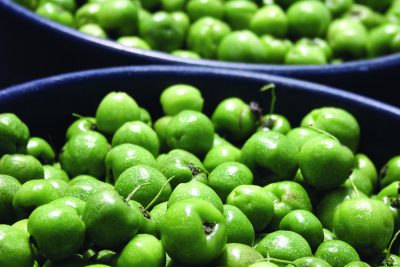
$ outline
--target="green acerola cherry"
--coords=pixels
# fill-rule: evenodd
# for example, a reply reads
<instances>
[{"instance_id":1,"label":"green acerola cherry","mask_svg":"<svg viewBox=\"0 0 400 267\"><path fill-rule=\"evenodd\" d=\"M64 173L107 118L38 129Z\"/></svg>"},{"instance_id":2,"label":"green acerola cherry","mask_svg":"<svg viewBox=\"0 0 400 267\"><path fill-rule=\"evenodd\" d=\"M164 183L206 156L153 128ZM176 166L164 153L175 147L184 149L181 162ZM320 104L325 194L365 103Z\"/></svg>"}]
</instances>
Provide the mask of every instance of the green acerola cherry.
<instances>
[{"instance_id":1,"label":"green acerola cherry","mask_svg":"<svg viewBox=\"0 0 400 267\"><path fill-rule=\"evenodd\" d=\"M226 200L226 204L235 206L241 210L249 219L253 226L255 231L259 232L263 230L270 222L274 214L274 206L272 201L272 197L264 190L260 187L255 185L239 185L229 194Z\"/></svg>"},{"instance_id":2,"label":"green acerola cherry","mask_svg":"<svg viewBox=\"0 0 400 267\"><path fill-rule=\"evenodd\" d=\"M312 211L312 207L311 203L310 198L306 190L298 183L291 181L285 181L273 183L268 185L263 188L269 195L272 199L274 207L274 212L272 220L268 228L274 230L278 230L280 222L285 215L294 210L300 210Z\"/></svg>"},{"instance_id":3,"label":"green acerola cherry","mask_svg":"<svg viewBox=\"0 0 400 267\"><path fill-rule=\"evenodd\" d=\"M25 183L21 186L14 196L13 201L13 205L14 213L20 218L27 218L31 212L40 206L48 203L52 201L61 197L63 195L51 184L50 180L45 180L41 179L39 180L32 180Z\"/></svg>"},{"instance_id":4,"label":"green acerola cherry","mask_svg":"<svg viewBox=\"0 0 400 267\"><path fill-rule=\"evenodd\" d=\"M296 146L290 142L287 137L280 133L272 131L266 132L258 132L251 136L242 147L241 157L241 161L252 170L256 178L263 184L274 181L293 179L296 173L298 165L298 155Z\"/></svg>"},{"instance_id":5,"label":"green acerola cherry","mask_svg":"<svg viewBox=\"0 0 400 267\"><path fill-rule=\"evenodd\" d=\"M355 162L353 153L346 147L341 144L336 140L327 136L322 136L311 140L304 144L300 151L299 158L299 164L301 172L306 182L321 191L334 189L343 183L351 175Z\"/></svg>"},{"instance_id":6,"label":"green acerola cherry","mask_svg":"<svg viewBox=\"0 0 400 267\"><path fill-rule=\"evenodd\" d=\"M300 150L305 143L311 139L321 135L321 133L314 129L310 127L297 127L299 128L294 128L287 133L286 135L291 142L297 146L299 150Z\"/></svg>"},{"instance_id":7,"label":"green acerola cherry","mask_svg":"<svg viewBox=\"0 0 400 267\"><path fill-rule=\"evenodd\" d=\"M97 15L98 23L102 28L116 36L130 35L134 34L137 30L138 26L138 12L139 8L134 2L127 0L112 0L103 2L101 5Z\"/></svg>"},{"instance_id":8,"label":"green acerola cherry","mask_svg":"<svg viewBox=\"0 0 400 267\"><path fill-rule=\"evenodd\" d=\"M223 1L219 0L189 0L186 6L186 11L191 20L191 21L195 21L203 17L213 17L219 19L223 17L224 8Z\"/></svg>"},{"instance_id":9,"label":"green acerola cherry","mask_svg":"<svg viewBox=\"0 0 400 267\"><path fill-rule=\"evenodd\" d=\"M324 54L327 61L330 61L332 57L332 50L329 44L324 39L318 38L303 38L299 40L298 41L296 44L304 44L308 45L313 46L322 50Z\"/></svg>"},{"instance_id":10,"label":"green acerola cherry","mask_svg":"<svg viewBox=\"0 0 400 267\"><path fill-rule=\"evenodd\" d=\"M332 22L328 29L327 38L328 42L332 49L334 57L340 57L346 59L357 59L362 58L366 56L366 52L368 40L368 32L364 25L357 21L351 19L341 18L343 19L338 19Z\"/></svg>"},{"instance_id":11,"label":"green acerola cherry","mask_svg":"<svg viewBox=\"0 0 400 267\"><path fill-rule=\"evenodd\" d=\"M250 1L244 0L234 0L225 2L224 7L224 20L230 25L232 29L236 30L240 30L247 29L252 18L257 11L258 7L255 3Z\"/></svg>"},{"instance_id":12,"label":"green acerola cherry","mask_svg":"<svg viewBox=\"0 0 400 267\"><path fill-rule=\"evenodd\" d=\"M6 154L17 153L23 153L26 151L26 147L30 136L29 130L25 123L22 122L15 114L9 113L0 114L0 155Z\"/></svg>"},{"instance_id":13,"label":"green acerola cherry","mask_svg":"<svg viewBox=\"0 0 400 267\"><path fill-rule=\"evenodd\" d=\"M21 186L20 182L12 176L0 174L0 224L9 224L15 221L12 204L14 196L20 188Z\"/></svg>"},{"instance_id":14,"label":"green acerola cherry","mask_svg":"<svg viewBox=\"0 0 400 267\"><path fill-rule=\"evenodd\" d=\"M263 117L260 123L258 130L265 131L275 131L286 135L291 129L291 127L290 123L287 118L282 115L278 114L268 114L264 116Z\"/></svg>"},{"instance_id":15,"label":"green acerola cherry","mask_svg":"<svg viewBox=\"0 0 400 267\"><path fill-rule=\"evenodd\" d=\"M191 25L188 32L187 43L187 47L201 56L202 58L213 59L217 58L217 53L218 47L223 38L228 35L231 31L230 27L224 22L220 20L213 18L205 17L198 20Z\"/></svg>"},{"instance_id":16,"label":"green acerola cherry","mask_svg":"<svg viewBox=\"0 0 400 267\"><path fill-rule=\"evenodd\" d=\"M84 132L74 136L66 143L62 149L60 156L60 163L62 167L67 173L71 177L83 174L91 175L99 178L103 178L105 174L105 165L104 161L110 148L106 138L98 132L91 131L89 132Z\"/></svg>"},{"instance_id":17,"label":"green acerola cherry","mask_svg":"<svg viewBox=\"0 0 400 267\"><path fill-rule=\"evenodd\" d=\"M183 200L192 198L201 199L206 201L210 203L222 213L223 211L223 204L220 198L216 192L210 187L200 182L196 181L191 181L187 183L182 183L177 186L173 191L168 201L168 207L172 206L175 203Z\"/></svg>"},{"instance_id":18,"label":"green acerola cherry","mask_svg":"<svg viewBox=\"0 0 400 267\"><path fill-rule=\"evenodd\" d=\"M172 55L183 58L188 59L199 59L201 58L200 55L195 52L187 50L175 50L171 52Z\"/></svg>"},{"instance_id":19,"label":"green acerola cherry","mask_svg":"<svg viewBox=\"0 0 400 267\"><path fill-rule=\"evenodd\" d=\"M369 157L365 155L360 153L355 155L356 164L355 167L362 172L368 177L371 182L373 189L376 189L378 185L378 175L377 170L374 164Z\"/></svg>"},{"instance_id":20,"label":"green acerola cherry","mask_svg":"<svg viewBox=\"0 0 400 267\"><path fill-rule=\"evenodd\" d=\"M106 180L112 182L116 181L122 172L131 167L136 165L143 164L148 165L154 167L156 166L156 161L153 155L149 151L142 147L136 145L130 144L123 144L116 146L109 151L105 159L106 173Z\"/></svg>"},{"instance_id":21,"label":"green acerola cherry","mask_svg":"<svg viewBox=\"0 0 400 267\"><path fill-rule=\"evenodd\" d=\"M191 23L190 19L188 15L182 11L175 11L170 13L173 19L181 28L184 31L185 39Z\"/></svg>"},{"instance_id":22,"label":"green acerola cherry","mask_svg":"<svg viewBox=\"0 0 400 267\"><path fill-rule=\"evenodd\" d=\"M145 165L137 165L127 169L123 172L121 174L115 184L115 189L122 197L127 198L136 187L142 185L135 193L131 199L138 201L145 207L151 203L156 204L165 201L170 197L171 193L171 187L166 178L162 173L153 167ZM160 196L153 203L153 200L159 192L162 189Z\"/></svg>"},{"instance_id":23,"label":"green acerola cherry","mask_svg":"<svg viewBox=\"0 0 400 267\"><path fill-rule=\"evenodd\" d=\"M62 180L66 182L69 182L69 178L67 173L63 170L59 168L55 167L51 165L43 165L44 177L44 179L58 179Z\"/></svg>"},{"instance_id":24,"label":"green acerola cherry","mask_svg":"<svg viewBox=\"0 0 400 267\"><path fill-rule=\"evenodd\" d=\"M252 184L253 180L253 175L251 171L244 165L238 162L225 162L216 167L208 176L208 185L213 189L214 189L221 199L225 201L230 192L238 186L248 184L248 185Z\"/></svg>"},{"instance_id":25,"label":"green acerola cherry","mask_svg":"<svg viewBox=\"0 0 400 267\"><path fill-rule=\"evenodd\" d=\"M169 154L160 155L157 159L157 167L159 171L163 173L167 177L174 177L170 182L171 186L174 188L181 183L185 183L194 180L205 183L207 183L207 173L203 165L199 159L191 153L187 153L183 154L176 153L177 150L172 150Z\"/></svg>"},{"instance_id":26,"label":"green acerola cherry","mask_svg":"<svg viewBox=\"0 0 400 267\"><path fill-rule=\"evenodd\" d=\"M333 228L333 220L336 209L345 201L352 199L363 197L366 198L368 197L362 193L357 191L351 187L341 187L337 189L330 192L323 197L318 204L316 208L316 214L319 219L325 228L332 230Z\"/></svg>"},{"instance_id":27,"label":"green acerola cherry","mask_svg":"<svg viewBox=\"0 0 400 267\"><path fill-rule=\"evenodd\" d=\"M282 38L286 36L288 28L288 21L286 17L285 13L282 8L277 5L268 5L259 9L254 15L251 20L249 25L250 29L258 35L269 35L273 36L277 38Z\"/></svg>"},{"instance_id":28,"label":"green acerola cherry","mask_svg":"<svg viewBox=\"0 0 400 267\"><path fill-rule=\"evenodd\" d=\"M176 84L166 88L161 94L160 99L161 105L165 115L169 116L173 116L184 110L192 110L200 112L202 111L204 100L201 94L200 90L193 86L185 84Z\"/></svg>"},{"instance_id":29,"label":"green acerola cherry","mask_svg":"<svg viewBox=\"0 0 400 267\"><path fill-rule=\"evenodd\" d=\"M76 4L75 0L39 0L38 5L40 6L46 3L53 3L59 6L65 10L70 12L73 13L76 9Z\"/></svg>"},{"instance_id":30,"label":"green acerola cherry","mask_svg":"<svg viewBox=\"0 0 400 267\"><path fill-rule=\"evenodd\" d=\"M392 183L396 181L400 181L400 156L396 156L392 158L382 167L382 168L380 172L380 184L382 188L387 186Z\"/></svg>"},{"instance_id":31,"label":"green acerola cherry","mask_svg":"<svg viewBox=\"0 0 400 267\"><path fill-rule=\"evenodd\" d=\"M188 1L186 0L161 0L161 4L162 10L169 11L167 12L178 11L183 11Z\"/></svg>"},{"instance_id":32,"label":"green acerola cherry","mask_svg":"<svg viewBox=\"0 0 400 267\"><path fill-rule=\"evenodd\" d=\"M238 243L245 244L251 246L253 245L255 237L255 233L254 228L252 224L246 215L238 208L232 205L225 204L224 207L224 215L226 220L227 232L227 243Z\"/></svg>"},{"instance_id":33,"label":"green acerola cherry","mask_svg":"<svg viewBox=\"0 0 400 267\"><path fill-rule=\"evenodd\" d=\"M368 55L371 57L376 57L386 55L391 53L392 49L391 45L394 37L400 33L400 26L396 24L393 23L389 24L385 24L381 26L375 28L371 30L368 41L367 45Z\"/></svg>"},{"instance_id":34,"label":"green acerola cherry","mask_svg":"<svg viewBox=\"0 0 400 267\"><path fill-rule=\"evenodd\" d=\"M71 185L64 191L64 196L74 197L80 199L84 201L87 201L90 197L91 196L98 192L109 189L113 189L113 186L109 184L105 183L102 182L93 177L86 175L79 175L70 181L69 185Z\"/></svg>"},{"instance_id":35,"label":"green acerola cherry","mask_svg":"<svg viewBox=\"0 0 400 267\"><path fill-rule=\"evenodd\" d=\"M315 253L315 257L322 259L329 263L333 267L339 267L344 266L352 261L356 261L361 260L356 250L352 246L345 242L340 240L331 240L324 242L320 245Z\"/></svg>"},{"instance_id":36,"label":"green acerola cherry","mask_svg":"<svg viewBox=\"0 0 400 267\"><path fill-rule=\"evenodd\" d=\"M115 147L122 144L128 144L126 143L137 145L142 147L146 149L150 152L156 157L159 153L159 140L155 131L151 127L144 123L140 121L134 121L132 122L128 122L122 125L115 133L112 139L112 146Z\"/></svg>"},{"instance_id":37,"label":"green acerola cherry","mask_svg":"<svg viewBox=\"0 0 400 267\"><path fill-rule=\"evenodd\" d=\"M352 262L351 262L345 265L344 267L372 267L369 264L362 261L354 261Z\"/></svg>"},{"instance_id":38,"label":"green acerola cherry","mask_svg":"<svg viewBox=\"0 0 400 267\"><path fill-rule=\"evenodd\" d=\"M373 186L371 181L367 175L363 172L358 169L354 169L350 176L346 181L344 185L344 186L351 187L355 186L357 189L363 193L368 196L371 196L373 192Z\"/></svg>"},{"instance_id":39,"label":"green acerola cherry","mask_svg":"<svg viewBox=\"0 0 400 267\"><path fill-rule=\"evenodd\" d=\"M157 135L159 140L160 148L160 152L164 152L168 150L168 146L166 142L166 135L168 124L172 118L173 117L167 116L163 116L155 121L153 128Z\"/></svg>"},{"instance_id":40,"label":"green acerola cherry","mask_svg":"<svg viewBox=\"0 0 400 267\"><path fill-rule=\"evenodd\" d=\"M332 232L329 230L325 228L323 228L324 236L324 241L327 241L336 239L336 237L333 232Z\"/></svg>"},{"instance_id":41,"label":"green acerola cherry","mask_svg":"<svg viewBox=\"0 0 400 267\"><path fill-rule=\"evenodd\" d=\"M100 38L107 38L107 33L97 24L92 23L90 24L86 24L78 28L79 31L88 35L89 35Z\"/></svg>"},{"instance_id":42,"label":"green acerola cherry","mask_svg":"<svg viewBox=\"0 0 400 267\"><path fill-rule=\"evenodd\" d=\"M75 22L77 27L80 27L84 25L93 23L97 24L98 22L97 16L100 9L101 4L99 3L94 2L90 2L83 5L76 11L75 16Z\"/></svg>"},{"instance_id":43,"label":"green acerola cherry","mask_svg":"<svg viewBox=\"0 0 400 267\"><path fill-rule=\"evenodd\" d=\"M10 267L29 267L33 266L34 262L34 257L32 249L28 237L22 230L16 229L8 225L0 224L0 265Z\"/></svg>"},{"instance_id":44,"label":"green acerola cherry","mask_svg":"<svg viewBox=\"0 0 400 267\"><path fill-rule=\"evenodd\" d=\"M389 207L382 202L377 200L362 198L345 201L336 211L333 222L333 230L336 236L340 239L347 242L355 248L361 255L370 255L382 252L388 245L394 230L394 221Z\"/></svg>"},{"instance_id":45,"label":"green acerola cherry","mask_svg":"<svg viewBox=\"0 0 400 267\"><path fill-rule=\"evenodd\" d=\"M251 135L254 131L256 122L255 117L251 110L250 106L238 98L227 98L218 104L211 117L214 127L216 132L225 137L234 141L239 141L244 139Z\"/></svg>"},{"instance_id":46,"label":"green acerola cherry","mask_svg":"<svg viewBox=\"0 0 400 267\"><path fill-rule=\"evenodd\" d=\"M202 156L205 155L212 146L214 137L214 128L210 119L205 115L197 111L185 110L179 113L172 118L168 125L166 133L166 140L169 147L177 149L184 149L196 155Z\"/></svg>"},{"instance_id":47,"label":"green acerola cherry","mask_svg":"<svg viewBox=\"0 0 400 267\"><path fill-rule=\"evenodd\" d=\"M298 266L317 267L332 267L330 264L322 259L315 257L304 257L293 261L293 265ZM289 267L292 265L288 265L285 267Z\"/></svg>"},{"instance_id":48,"label":"green acerola cherry","mask_svg":"<svg viewBox=\"0 0 400 267\"><path fill-rule=\"evenodd\" d=\"M234 161L238 161L240 160L240 156L241 150L232 145L228 144L227 145L223 145L216 147L211 148L207 154L206 155L204 161L204 167L210 172L220 165L226 162Z\"/></svg>"},{"instance_id":49,"label":"green acerola cherry","mask_svg":"<svg viewBox=\"0 0 400 267\"><path fill-rule=\"evenodd\" d=\"M124 46L132 48L144 49L145 50L150 50L151 48L148 43L141 38L136 36L122 36L116 40L117 42L118 43Z\"/></svg>"},{"instance_id":50,"label":"green acerola cherry","mask_svg":"<svg viewBox=\"0 0 400 267\"><path fill-rule=\"evenodd\" d=\"M138 120L140 119L140 109L135 100L127 94L123 92L111 92L104 97L100 103L97 109L96 114L96 121L98 130L103 133L111 135L126 122Z\"/></svg>"},{"instance_id":51,"label":"green acerola cherry","mask_svg":"<svg viewBox=\"0 0 400 267\"><path fill-rule=\"evenodd\" d=\"M132 266L130 267L153 266L165 266L165 260L166 255L163 247L160 240L155 237L151 235L145 234L138 234L123 248L121 252L118 256L115 262L114 266L119 267Z\"/></svg>"},{"instance_id":52,"label":"green acerola cherry","mask_svg":"<svg viewBox=\"0 0 400 267\"><path fill-rule=\"evenodd\" d=\"M183 264L196 265L206 264L216 259L222 252L226 244L227 236L226 223L223 214L209 202L199 199L186 199L176 203L168 208L165 216L164 223L161 227L161 241L166 251L172 260L179 262ZM177 246L180 242L185 242L185 247Z\"/></svg>"},{"instance_id":53,"label":"green acerola cherry","mask_svg":"<svg viewBox=\"0 0 400 267\"><path fill-rule=\"evenodd\" d=\"M224 61L242 62L253 63L261 63L265 62L266 58L266 53L263 45L259 38L255 34L250 31L246 30L232 32L225 36L219 45L217 55L217 59Z\"/></svg>"},{"instance_id":54,"label":"green acerola cherry","mask_svg":"<svg viewBox=\"0 0 400 267\"><path fill-rule=\"evenodd\" d=\"M360 137L360 128L358 123L355 117L351 114L345 110L339 108L325 107L321 107L323 108L314 109L304 117L300 125L304 127L311 126L319 129L325 131L334 136L344 145L350 148L351 151L355 152L357 149Z\"/></svg>"},{"instance_id":55,"label":"green acerola cherry","mask_svg":"<svg viewBox=\"0 0 400 267\"><path fill-rule=\"evenodd\" d=\"M353 19L360 22L369 30L374 28L386 22L383 16L379 13L366 6L357 4L355 4L351 6L351 7L348 11L343 17Z\"/></svg>"},{"instance_id":56,"label":"green acerola cherry","mask_svg":"<svg viewBox=\"0 0 400 267\"><path fill-rule=\"evenodd\" d=\"M84 209L86 205L86 202L80 199L73 197L61 197L63 198L59 198L49 203L53 204L57 204L68 206L74 208L81 217Z\"/></svg>"},{"instance_id":57,"label":"green acerola cherry","mask_svg":"<svg viewBox=\"0 0 400 267\"><path fill-rule=\"evenodd\" d=\"M260 37L260 39L265 48L266 54L266 63L277 64L283 64L286 56L292 45L291 41L290 41L286 39L278 39L273 37L269 35L264 35Z\"/></svg>"},{"instance_id":58,"label":"green acerola cherry","mask_svg":"<svg viewBox=\"0 0 400 267\"><path fill-rule=\"evenodd\" d=\"M53 149L47 141L41 138L37 137L31 137L28 142L27 147L27 152L28 154L33 156L39 160L42 164L51 164L53 163L55 158L55 154Z\"/></svg>"},{"instance_id":59,"label":"green acerola cherry","mask_svg":"<svg viewBox=\"0 0 400 267\"><path fill-rule=\"evenodd\" d=\"M103 248L113 248L118 247L124 244L134 237L139 227L139 216L122 198L118 193L112 190L105 190L97 193L90 197L86 203L85 209L83 210L82 219L86 226L88 236L93 243Z\"/></svg>"},{"instance_id":60,"label":"green acerola cherry","mask_svg":"<svg viewBox=\"0 0 400 267\"><path fill-rule=\"evenodd\" d=\"M287 15L289 27L289 32L292 36L299 37L323 37L325 34L331 21L331 15L328 8L320 1L306 0L304 1L299 1L290 6L287 11Z\"/></svg>"},{"instance_id":61,"label":"green acerola cherry","mask_svg":"<svg viewBox=\"0 0 400 267\"><path fill-rule=\"evenodd\" d=\"M234 243L227 243L224 249L221 254L217 259L212 262L213 266L229 266L246 267L263 259L263 256L253 248L249 245Z\"/></svg>"},{"instance_id":62,"label":"green acerola cherry","mask_svg":"<svg viewBox=\"0 0 400 267\"><path fill-rule=\"evenodd\" d=\"M0 174L10 175L20 181L18 182L24 183L31 180L38 179L44 179L44 173L42 165L36 158L30 155L12 154L14 155L5 154L7 155L2 156L0 160Z\"/></svg>"},{"instance_id":63,"label":"green acerola cherry","mask_svg":"<svg viewBox=\"0 0 400 267\"><path fill-rule=\"evenodd\" d=\"M73 122L68 128L66 134L66 138L67 140L71 139L71 137L82 132L88 132L86 131L96 130L96 119L92 117L82 117Z\"/></svg>"},{"instance_id":64,"label":"green acerola cherry","mask_svg":"<svg viewBox=\"0 0 400 267\"><path fill-rule=\"evenodd\" d=\"M60 6L52 2L47 2L37 8L35 12L40 16L69 27L74 27L74 18L71 12L68 11L64 9Z\"/></svg>"},{"instance_id":65,"label":"green acerola cherry","mask_svg":"<svg viewBox=\"0 0 400 267\"><path fill-rule=\"evenodd\" d=\"M287 230L295 232L299 234L305 238L314 252L316 249L324 240L323 226L317 217L312 213L308 211L304 210L295 210L284 216L280 222L279 229L282 230Z\"/></svg>"},{"instance_id":66,"label":"green acerola cherry","mask_svg":"<svg viewBox=\"0 0 400 267\"><path fill-rule=\"evenodd\" d=\"M143 22L139 24L139 32L141 37L149 44L151 48L162 51L170 52L180 48L183 43L185 35L185 29L182 27L180 22L174 19L173 15L168 13L164 11L158 11L152 15L149 19L143 20Z\"/></svg>"},{"instance_id":67,"label":"green acerola cherry","mask_svg":"<svg viewBox=\"0 0 400 267\"><path fill-rule=\"evenodd\" d=\"M268 234L256 245L255 249L259 252L265 257L269 256L277 259L289 261L293 261L300 258L304 257L308 257L312 256L312 252L310 247L306 240L300 235L294 232L290 231L283 230L279 230Z\"/></svg>"},{"instance_id":68,"label":"green acerola cherry","mask_svg":"<svg viewBox=\"0 0 400 267\"><path fill-rule=\"evenodd\" d=\"M318 65L325 64L327 63L327 59L325 54L323 50L313 45L305 44L300 44L302 43L298 44L297 44L290 48L285 57L285 64L294 65Z\"/></svg>"},{"instance_id":69,"label":"green acerola cherry","mask_svg":"<svg viewBox=\"0 0 400 267\"><path fill-rule=\"evenodd\" d=\"M46 204L35 209L29 217L28 224L28 230L32 237L35 241L39 250L50 260L64 260L75 254L83 245L85 238L85 232L86 228L84 223L74 208L68 206L56 204Z\"/></svg>"}]
</instances>

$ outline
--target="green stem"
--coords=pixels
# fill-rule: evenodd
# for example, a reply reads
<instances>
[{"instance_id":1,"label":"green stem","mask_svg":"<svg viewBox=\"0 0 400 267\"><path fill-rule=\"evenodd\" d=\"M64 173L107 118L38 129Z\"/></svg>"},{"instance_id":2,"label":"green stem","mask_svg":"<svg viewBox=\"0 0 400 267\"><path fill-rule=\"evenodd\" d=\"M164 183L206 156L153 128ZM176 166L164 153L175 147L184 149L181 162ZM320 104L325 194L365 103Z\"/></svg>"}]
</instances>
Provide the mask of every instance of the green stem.
<instances>
[{"instance_id":1,"label":"green stem","mask_svg":"<svg viewBox=\"0 0 400 267\"><path fill-rule=\"evenodd\" d=\"M78 119L82 119L88 122L89 124L94 125L89 119L89 118L76 113L72 113L72 116L78 118Z\"/></svg>"},{"instance_id":2,"label":"green stem","mask_svg":"<svg viewBox=\"0 0 400 267\"><path fill-rule=\"evenodd\" d=\"M296 267L297 267L293 262L285 260L269 257L266 257L268 258L265 258L261 260L260 260L256 262L261 262L266 261L276 263L285 264L292 265Z\"/></svg>"},{"instance_id":3,"label":"green stem","mask_svg":"<svg viewBox=\"0 0 400 267\"><path fill-rule=\"evenodd\" d=\"M72 113L72 116L80 119L87 119L85 117L81 115L76 113Z\"/></svg>"},{"instance_id":4,"label":"green stem","mask_svg":"<svg viewBox=\"0 0 400 267\"><path fill-rule=\"evenodd\" d=\"M298 267L291 261L289 261L275 258L271 257L270 256L268 248L267 251L267 257L261 260L257 261L258 262L266 261L271 262L286 264L292 265L296 267Z\"/></svg>"},{"instance_id":5,"label":"green stem","mask_svg":"<svg viewBox=\"0 0 400 267\"><path fill-rule=\"evenodd\" d=\"M388 261L390 257L390 255L391 249L394 243L397 239L400 234L400 228L395 234L390 243L386 253L385 261Z\"/></svg>"},{"instance_id":6,"label":"green stem","mask_svg":"<svg viewBox=\"0 0 400 267\"><path fill-rule=\"evenodd\" d=\"M271 84L266 85L261 88L260 91L262 92L271 91L271 95L270 110L269 114L270 116L274 113L275 109L276 99L276 95L275 88L276 90L275 84L271 83Z\"/></svg>"},{"instance_id":7,"label":"green stem","mask_svg":"<svg viewBox=\"0 0 400 267\"><path fill-rule=\"evenodd\" d=\"M339 142L340 144L340 141L333 135L321 129L315 127L311 125L307 125L306 127L310 128L322 134L326 135L331 138Z\"/></svg>"},{"instance_id":8,"label":"green stem","mask_svg":"<svg viewBox=\"0 0 400 267\"><path fill-rule=\"evenodd\" d=\"M169 178L163 185L157 194L149 204L144 208L143 212L146 212L157 200L161 195L165 187L175 176L173 176Z\"/></svg>"},{"instance_id":9,"label":"green stem","mask_svg":"<svg viewBox=\"0 0 400 267\"><path fill-rule=\"evenodd\" d=\"M352 186L355 192L357 198L361 197L360 196L359 191L355 184L354 183L353 178L352 180L351 174L349 178L349 179Z\"/></svg>"},{"instance_id":10,"label":"green stem","mask_svg":"<svg viewBox=\"0 0 400 267\"><path fill-rule=\"evenodd\" d=\"M125 202L129 202L137 191L142 187L151 183L147 182L145 183L140 184L134 188L130 194L129 194L125 200Z\"/></svg>"}]
</instances>

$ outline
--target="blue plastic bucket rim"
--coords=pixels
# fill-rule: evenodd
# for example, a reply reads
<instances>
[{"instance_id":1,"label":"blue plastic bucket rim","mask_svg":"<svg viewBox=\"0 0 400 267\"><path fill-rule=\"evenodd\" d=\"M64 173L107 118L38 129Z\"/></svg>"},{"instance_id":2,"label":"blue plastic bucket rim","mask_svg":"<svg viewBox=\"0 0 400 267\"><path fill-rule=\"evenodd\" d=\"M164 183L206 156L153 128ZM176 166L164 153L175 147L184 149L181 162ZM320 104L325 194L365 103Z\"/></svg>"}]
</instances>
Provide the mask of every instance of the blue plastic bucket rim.
<instances>
[{"instance_id":1,"label":"blue plastic bucket rim","mask_svg":"<svg viewBox=\"0 0 400 267\"><path fill-rule=\"evenodd\" d=\"M74 39L74 41L82 42L86 45L113 52L125 57L133 57L157 64L188 64L192 65L245 70L285 74L296 73L300 73L305 74L310 73L319 74L317 73L347 74L357 72L364 73L377 70L389 69L400 65L400 53L376 58L351 61L339 64L313 65L290 66L284 65L262 64L237 63L203 59L190 59L182 58L158 51L137 49L124 46L114 41L95 37L82 33L77 30L46 19L37 15L33 12L9 0L0 0L0 7L2 6L9 12L41 27L45 27L55 33L64 34Z\"/></svg>"}]
</instances>

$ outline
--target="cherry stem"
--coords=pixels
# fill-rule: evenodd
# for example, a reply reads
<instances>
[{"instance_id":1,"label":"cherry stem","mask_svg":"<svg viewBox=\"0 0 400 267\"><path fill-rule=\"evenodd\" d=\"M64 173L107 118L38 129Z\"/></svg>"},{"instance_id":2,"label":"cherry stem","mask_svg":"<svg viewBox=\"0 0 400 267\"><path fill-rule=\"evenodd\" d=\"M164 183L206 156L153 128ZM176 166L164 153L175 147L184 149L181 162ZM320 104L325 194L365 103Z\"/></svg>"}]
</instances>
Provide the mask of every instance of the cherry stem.
<instances>
[{"instance_id":1,"label":"cherry stem","mask_svg":"<svg viewBox=\"0 0 400 267\"><path fill-rule=\"evenodd\" d=\"M323 134L339 142L340 144L340 141L333 135L329 133L328 132L321 129L317 128L312 125L309 125L305 126L316 131L319 133Z\"/></svg>"},{"instance_id":2,"label":"cherry stem","mask_svg":"<svg viewBox=\"0 0 400 267\"><path fill-rule=\"evenodd\" d=\"M72 113L72 116L80 119L87 119L85 117L81 115L76 113Z\"/></svg>"},{"instance_id":3,"label":"cherry stem","mask_svg":"<svg viewBox=\"0 0 400 267\"><path fill-rule=\"evenodd\" d=\"M173 179L174 179L175 176L173 176L169 178L163 185L157 194L148 205L144 208L143 212L146 212L157 200L161 195L166 185Z\"/></svg>"},{"instance_id":4,"label":"cherry stem","mask_svg":"<svg viewBox=\"0 0 400 267\"><path fill-rule=\"evenodd\" d=\"M285 260L278 259L276 258L269 257L265 258L261 260L260 260L256 262L261 262L266 261L276 263L287 264L292 265L296 267L297 267L293 262Z\"/></svg>"},{"instance_id":5,"label":"cherry stem","mask_svg":"<svg viewBox=\"0 0 400 267\"><path fill-rule=\"evenodd\" d=\"M270 118L273 113L274 113L275 109L276 99L276 95L275 88L276 90L275 84L271 83L264 86L260 89L260 92L264 92L271 91L271 96L270 109L269 116L270 114Z\"/></svg>"},{"instance_id":6,"label":"cherry stem","mask_svg":"<svg viewBox=\"0 0 400 267\"><path fill-rule=\"evenodd\" d=\"M400 234L400 228L395 234L392 239L389 245L388 249L386 253L385 261L388 261L390 257L390 252L392 247L394 243L397 239Z\"/></svg>"},{"instance_id":7,"label":"cherry stem","mask_svg":"<svg viewBox=\"0 0 400 267\"><path fill-rule=\"evenodd\" d=\"M139 185L135 187L132 191L127 197L125 200L125 202L129 202L133 197L136 192L142 188L140 187L142 187L151 183L148 182L140 184Z\"/></svg>"},{"instance_id":8,"label":"cherry stem","mask_svg":"<svg viewBox=\"0 0 400 267\"><path fill-rule=\"evenodd\" d=\"M271 257L270 258L269 252L267 249L267 257L261 260L257 261L258 262L266 261L270 262L286 264L292 265L296 267L297 267L292 261L284 260Z\"/></svg>"},{"instance_id":9,"label":"cherry stem","mask_svg":"<svg viewBox=\"0 0 400 267\"><path fill-rule=\"evenodd\" d=\"M93 123L88 119L89 118L76 113L72 113L72 116L77 118L82 119L88 122L92 125Z\"/></svg>"},{"instance_id":10,"label":"cherry stem","mask_svg":"<svg viewBox=\"0 0 400 267\"><path fill-rule=\"evenodd\" d=\"M355 192L357 198L358 198L360 197L358 188L357 187L354 183L353 178L352 180L351 174L349 178L349 179L352 186Z\"/></svg>"}]
</instances>

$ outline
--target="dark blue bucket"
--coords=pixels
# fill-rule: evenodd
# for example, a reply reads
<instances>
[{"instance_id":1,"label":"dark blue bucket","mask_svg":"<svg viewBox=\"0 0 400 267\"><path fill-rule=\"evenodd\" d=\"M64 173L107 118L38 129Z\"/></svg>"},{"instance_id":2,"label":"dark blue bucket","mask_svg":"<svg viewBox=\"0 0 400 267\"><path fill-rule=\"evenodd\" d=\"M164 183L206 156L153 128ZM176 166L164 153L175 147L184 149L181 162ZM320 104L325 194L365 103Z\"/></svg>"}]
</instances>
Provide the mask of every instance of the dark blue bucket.
<instances>
[{"instance_id":1,"label":"dark blue bucket","mask_svg":"<svg viewBox=\"0 0 400 267\"><path fill-rule=\"evenodd\" d=\"M71 113L76 113L86 116L94 116L96 108L101 99L110 91L126 91L137 100L140 105L148 109L155 119L162 115L158 98L162 90L173 83L187 83L198 87L202 92L205 102L205 113L209 115L221 100L228 97L236 96L248 101L258 101L266 111L269 107L270 95L259 92L262 86L269 83L275 83L277 87L277 99L276 112L283 114L288 117L294 128L298 125L302 117L312 109L324 106L334 106L346 109L356 117L361 126L361 138L360 151L370 156L379 167L392 156L399 154L400 142L400 109L362 96L329 87L301 81L269 75L211 68L182 66L173 68L166 66L147 66L143 67L121 67L78 72L42 79L8 88L0 92L0 112L15 112L30 127L32 136L41 136L53 142L58 148L64 143L66 127L75 119Z\"/></svg>"},{"instance_id":2,"label":"dark blue bucket","mask_svg":"<svg viewBox=\"0 0 400 267\"><path fill-rule=\"evenodd\" d=\"M397 86L400 82L400 55L392 55L375 59L355 61L337 65L315 66L295 66L243 64L221 62L209 60L191 60L178 58L164 53L126 48L114 42L88 36L71 29L44 19L8 0L0 0L0 87L40 77L66 72L93 68L110 66L152 64L187 64L261 72L297 78L326 84L366 95L392 103L398 106L400 105L400 98L395 97Z\"/></svg>"}]
</instances>

